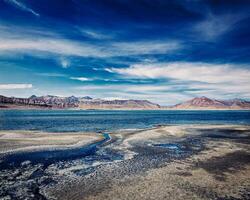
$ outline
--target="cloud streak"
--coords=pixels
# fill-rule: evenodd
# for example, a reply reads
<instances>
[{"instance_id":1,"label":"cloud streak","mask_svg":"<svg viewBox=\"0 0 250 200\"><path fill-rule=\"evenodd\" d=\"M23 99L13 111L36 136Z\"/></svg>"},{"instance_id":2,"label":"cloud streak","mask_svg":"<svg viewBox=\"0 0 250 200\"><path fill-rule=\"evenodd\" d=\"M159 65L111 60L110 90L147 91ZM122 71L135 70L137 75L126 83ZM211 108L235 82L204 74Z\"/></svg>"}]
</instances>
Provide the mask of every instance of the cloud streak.
<instances>
[{"instance_id":1,"label":"cloud streak","mask_svg":"<svg viewBox=\"0 0 250 200\"><path fill-rule=\"evenodd\" d=\"M6 0L4 1L24 11L29 12L31 13L37 17L41 16L40 15L40 14L36 12L32 9L27 6L23 3L19 2L21 1L13 0Z\"/></svg>"},{"instance_id":2,"label":"cloud streak","mask_svg":"<svg viewBox=\"0 0 250 200\"><path fill-rule=\"evenodd\" d=\"M200 63L178 62L174 62L172 63L163 63L141 64L134 64L129 67L125 68L106 68L105 70L112 73L116 73L124 76L131 77L146 79L173 79L185 81L194 81L210 83L220 83L227 82L231 83L246 82L250 83L250 69L244 68L238 68L240 67L228 64L214 64Z\"/></svg>"},{"instance_id":3,"label":"cloud streak","mask_svg":"<svg viewBox=\"0 0 250 200\"><path fill-rule=\"evenodd\" d=\"M194 26L194 30L201 34L205 40L213 40L229 31L234 27L236 23L245 18L247 16L245 16L241 14L230 14L218 15L214 15L210 13L207 17L206 19L199 23Z\"/></svg>"},{"instance_id":4,"label":"cloud streak","mask_svg":"<svg viewBox=\"0 0 250 200\"><path fill-rule=\"evenodd\" d=\"M9 52L30 54L35 56L44 53L58 54L68 56L92 57L103 58L107 57L124 56L142 55L149 54L163 54L172 52L182 48L182 44L178 41L170 40L146 40L133 42L129 41L111 41L107 42L103 41L96 43L92 43L85 41L81 40L67 39L59 35L44 31L38 30L23 30L19 27L18 29L14 27L12 26L9 28L5 26L0 26L0 53L4 53ZM14 30L18 30L18 34L16 34Z\"/></svg>"},{"instance_id":5,"label":"cloud streak","mask_svg":"<svg viewBox=\"0 0 250 200\"><path fill-rule=\"evenodd\" d=\"M83 35L93 39L101 40L108 39L112 39L112 36L111 35L103 34L103 33L91 30L86 30L82 28L78 28L79 30Z\"/></svg>"},{"instance_id":6,"label":"cloud streak","mask_svg":"<svg viewBox=\"0 0 250 200\"><path fill-rule=\"evenodd\" d=\"M44 52L58 54L66 55L85 56L85 57L92 56L102 56L106 55L102 53L98 50L94 48L90 45L84 43L80 43L72 41L61 39L39 38L37 39L0 39L0 51L17 52L32 54L36 54L35 53L34 51L39 52L37 51Z\"/></svg>"},{"instance_id":7,"label":"cloud streak","mask_svg":"<svg viewBox=\"0 0 250 200\"><path fill-rule=\"evenodd\" d=\"M163 41L153 41L133 42L121 42L111 43L111 47L117 52L114 54L127 55L146 54L162 54L177 50L181 48L182 47L180 43L176 41L167 41L161 40Z\"/></svg>"},{"instance_id":8,"label":"cloud streak","mask_svg":"<svg viewBox=\"0 0 250 200\"><path fill-rule=\"evenodd\" d=\"M33 87L32 84L0 84L0 90L5 90L20 89L28 89Z\"/></svg>"},{"instance_id":9,"label":"cloud streak","mask_svg":"<svg viewBox=\"0 0 250 200\"><path fill-rule=\"evenodd\" d=\"M70 77L71 80L76 80L84 82L85 81L91 81L92 79L84 77Z\"/></svg>"},{"instance_id":10,"label":"cloud streak","mask_svg":"<svg viewBox=\"0 0 250 200\"><path fill-rule=\"evenodd\" d=\"M63 39L40 38L34 39L23 39L0 39L0 51L13 52L18 52L22 53L35 54L34 51L39 52L45 52L49 53L67 55L71 55L85 57L102 57L125 56L133 55L152 54L163 54L172 51L177 50L181 46L176 42L164 42L166 41L159 42L147 41L138 43L138 47L136 44L130 42L126 43L123 42L121 43L116 42L114 43L98 45L92 45L87 43Z\"/></svg>"}]
</instances>

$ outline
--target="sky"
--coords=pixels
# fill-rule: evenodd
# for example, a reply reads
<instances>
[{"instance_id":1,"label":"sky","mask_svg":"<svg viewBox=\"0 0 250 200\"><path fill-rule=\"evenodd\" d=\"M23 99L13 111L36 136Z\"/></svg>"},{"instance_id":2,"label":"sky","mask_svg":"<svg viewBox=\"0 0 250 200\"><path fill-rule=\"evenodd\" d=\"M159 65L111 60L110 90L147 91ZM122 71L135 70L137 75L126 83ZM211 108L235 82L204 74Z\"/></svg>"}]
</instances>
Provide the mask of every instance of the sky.
<instances>
[{"instance_id":1,"label":"sky","mask_svg":"<svg viewBox=\"0 0 250 200\"><path fill-rule=\"evenodd\" d=\"M78 0L0 0L0 94L8 96L27 97L32 95L85 96L108 99L146 99L162 105L172 105L196 97L203 96L219 99L230 99L237 98L250 99L250 0L242 0L174 0L170 1L166 0Z\"/></svg>"}]
</instances>

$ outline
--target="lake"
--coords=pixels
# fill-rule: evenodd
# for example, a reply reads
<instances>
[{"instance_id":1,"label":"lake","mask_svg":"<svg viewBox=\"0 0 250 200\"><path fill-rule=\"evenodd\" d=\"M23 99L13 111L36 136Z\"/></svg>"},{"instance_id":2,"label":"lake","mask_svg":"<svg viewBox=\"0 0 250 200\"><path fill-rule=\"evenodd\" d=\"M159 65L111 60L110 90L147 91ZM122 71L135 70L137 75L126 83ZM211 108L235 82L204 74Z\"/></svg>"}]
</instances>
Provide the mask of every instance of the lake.
<instances>
[{"instance_id":1,"label":"lake","mask_svg":"<svg viewBox=\"0 0 250 200\"><path fill-rule=\"evenodd\" d=\"M87 110L0 110L0 130L36 130L50 132L77 132L82 131L93 132L114 131L122 129L140 129L149 128L156 125L181 124L235 124L250 125L250 111L183 111L177 110L173 111L166 110L134 111Z\"/></svg>"}]
</instances>

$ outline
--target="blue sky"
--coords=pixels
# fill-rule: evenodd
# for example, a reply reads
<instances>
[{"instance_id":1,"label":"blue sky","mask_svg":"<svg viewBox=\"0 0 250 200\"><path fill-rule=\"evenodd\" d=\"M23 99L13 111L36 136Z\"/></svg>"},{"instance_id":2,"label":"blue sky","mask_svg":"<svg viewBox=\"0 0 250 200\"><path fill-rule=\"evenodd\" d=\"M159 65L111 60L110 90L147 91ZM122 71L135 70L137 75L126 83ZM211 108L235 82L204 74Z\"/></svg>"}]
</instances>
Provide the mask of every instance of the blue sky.
<instances>
[{"instance_id":1,"label":"blue sky","mask_svg":"<svg viewBox=\"0 0 250 200\"><path fill-rule=\"evenodd\" d=\"M146 0L42 0L0 0L0 95L27 97L33 94L38 95L45 95L50 94L62 96L84 96L88 95L96 98L115 99L146 99L164 105L174 104L198 96L204 96L221 99L244 98L250 100L250 1L234 0L209 1L195 0L177 0L173 1L161 0L150 1Z\"/></svg>"}]
</instances>

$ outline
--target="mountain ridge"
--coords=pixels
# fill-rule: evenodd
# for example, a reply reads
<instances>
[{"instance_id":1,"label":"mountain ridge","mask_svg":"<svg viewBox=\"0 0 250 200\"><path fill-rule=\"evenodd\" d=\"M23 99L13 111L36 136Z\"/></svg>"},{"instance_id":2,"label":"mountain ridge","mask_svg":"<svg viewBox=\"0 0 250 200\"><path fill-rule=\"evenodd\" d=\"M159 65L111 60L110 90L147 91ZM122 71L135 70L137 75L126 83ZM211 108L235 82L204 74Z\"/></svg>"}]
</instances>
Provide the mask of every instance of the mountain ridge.
<instances>
[{"instance_id":1,"label":"mountain ridge","mask_svg":"<svg viewBox=\"0 0 250 200\"><path fill-rule=\"evenodd\" d=\"M201 97L196 97L190 100L171 106L167 107L170 109L183 110L214 110L212 109L216 110L216 109L220 110L224 109L225 110L245 110L243 109L249 110L250 108L250 101L249 101L242 99L237 99L221 100L213 99L203 96Z\"/></svg>"},{"instance_id":2,"label":"mountain ridge","mask_svg":"<svg viewBox=\"0 0 250 200\"><path fill-rule=\"evenodd\" d=\"M77 97L73 96L67 97L62 97L50 95L42 96L38 97L38 96L33 95L28 98L7 97L0 95L0 108L7 108L24 106L25 107L32 107L62 109L159 109L160 105L151 102L147 100L135 100L131 99L127 100L118 100L120 99L114 100L94 99L88 96L82 97Z\"/></svg>"},{"instance_id":3,"label":"mountain ridge","mask_svg":"<svg viewBox=\"0 0 250 200\"><path fill-rule=\"evenodd\" d=\"M52 95L40 96L33 95L27 98L7 97L0 94L0 108L5 108L9 109L14 108L31 108L64 109L114 109L121 110L125 109L132 110L250 110L250 101L238 98L226 100L220 100L209 98L204 96L200 97L196 97L192 99L175 105L169 106L160 106L159 104L153 103L147 100L138 100L130 99L124 100L116 99L114 100L96 99L89 96L79 97L73 96L65 97L61 97Z\"/></svg>"}]
</instances>

